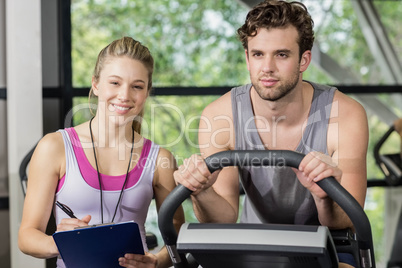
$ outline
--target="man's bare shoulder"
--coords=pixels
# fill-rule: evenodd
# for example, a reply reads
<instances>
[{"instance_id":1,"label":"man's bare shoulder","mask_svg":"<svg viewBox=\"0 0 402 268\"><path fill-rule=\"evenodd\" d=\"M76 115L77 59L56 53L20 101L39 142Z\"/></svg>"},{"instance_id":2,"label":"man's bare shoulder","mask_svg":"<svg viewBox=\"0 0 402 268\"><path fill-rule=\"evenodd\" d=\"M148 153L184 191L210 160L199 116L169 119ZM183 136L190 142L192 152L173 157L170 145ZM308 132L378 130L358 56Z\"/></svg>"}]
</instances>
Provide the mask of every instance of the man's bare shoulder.
<instances>
[{"instance_id":1,"label":"man's bare shoulder","mask_svg":"<svg viewBox=\"0 0 402 268\"><path fill-rule=\"evenodd\" d=\"M200 119L199 130L199 141L200 151L209 155L218 151L226 150L234 147L234 134L232 110L231 99L231 92L227 93L208 105L204 110Z\"/></svg>"},{"instance_id":2,"label":"man's bare shoulder","mask_svg":"<svg viewBox=\"0 0 402 268\"><path fill-rule=\"evenodd\" d=\"M368 133L368 124L366 111L362 105L356 100L336 90L332 107L330 121L328 128L328 148L329 152L339 151L339 146L343 148L341 157L345 157L345 155L354 154L365 154L367 149Z\"/></svg>"},{"instance_id":3,"label":"man's bare shoulder","mask_svg":"<svg viewBox=\"0 0 402 268\"><path fill-rule=\"evenodd\" d=\"M364 108L361 103L349 96L337 90L335 93L334 97L333 104L335 104L335 111L341 118L345 117L348 118L353 117L351 118L361 117L364 121L366 118L366 112Z\"/></svg>"},{"instance_id":4,"label":"man's bare shoulder","mask_svg":"<svg viewBox=\"0 0 402 268\"><path fill-rule=\"evenodd\" d=\"M217 116L228 115L231 117L232 113L231 96L231 92L229 91L220 97L216 100L207 105L203 111L203 116L209 117L209 118Z\"/></svg>"}]
</instances>

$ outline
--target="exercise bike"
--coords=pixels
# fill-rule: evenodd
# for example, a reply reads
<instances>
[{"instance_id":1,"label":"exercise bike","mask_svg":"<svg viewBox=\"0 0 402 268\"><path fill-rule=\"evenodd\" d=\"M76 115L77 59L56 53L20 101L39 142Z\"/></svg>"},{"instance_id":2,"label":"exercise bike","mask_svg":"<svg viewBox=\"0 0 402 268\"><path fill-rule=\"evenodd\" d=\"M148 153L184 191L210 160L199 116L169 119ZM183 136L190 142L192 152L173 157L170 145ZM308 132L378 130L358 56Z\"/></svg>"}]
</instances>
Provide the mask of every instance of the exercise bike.
<instances>
[{"instance_id":1,"label":"exercise bike","mask_svg":"<svg viewBox=\"0 0 402 268\"><path fill-rule=\"evenodd\" d=\"M324 267L338 267L337 249L347 252L353 252L358 267L375 267L373 243L370 223L364 211L355 199L331 176L316 183L349 215L357 233L352 234L348 231L339 231L336 238L332 236L328 228L324 226L262 224L212 224L184 223L178 236L173 224L173 216L178 207L190 196L192 191L179 184L168 196L160 208L158 222L160 231L175 268L194 267L200 265L204 268L219 268L223 267L242 268L279 267L283 268ZM226 166L287 166L297 168L305 155L291 151L271 150L273 151L230 151L220 152L204 159L211 173Z\"/></svg>"},{"instance_id":2,"label":"exercise bike","mask_svg":"<svg viewBox=\"0 0 402 268\"><path fill-rule=\"evenodd\" d=\"M385 180L388 186L398 186L402 185L402 162L400 154L387 154L381 155L380 152L381 147L383 146L385 142L389 137L395 130L394 126L391 126L385 134L381 138L377 143L374 148L374 157L377 164L385 176Z\"/></svg>"},{"instance_id":3,"label":"exercise bike","mask_svg":"<svg viewBox=\"0 0 402 268\"><path fill-rule=\"evenodd\" d=\"M374 148L374 156L377 164L385 176L385 185L382 186L391 187L395 187L402 186L402 162L400 154L380 154L380 150L384 143L395 130L394 126L391 126L385 134L381 138L377 143ZM402 210L401 210L398 221L397 225L391 253L390 258L387 264L387 268L402 268Z\"/></svg>"}]
</instances>

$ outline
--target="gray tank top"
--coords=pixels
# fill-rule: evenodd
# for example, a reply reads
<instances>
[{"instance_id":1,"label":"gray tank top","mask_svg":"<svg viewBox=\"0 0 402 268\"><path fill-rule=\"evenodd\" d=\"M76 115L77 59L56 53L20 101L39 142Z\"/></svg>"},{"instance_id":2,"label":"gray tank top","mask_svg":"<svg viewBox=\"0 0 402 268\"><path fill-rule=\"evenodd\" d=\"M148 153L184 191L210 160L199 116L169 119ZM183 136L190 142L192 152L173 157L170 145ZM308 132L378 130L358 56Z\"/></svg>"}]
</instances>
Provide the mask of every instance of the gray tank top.
<instances>
[{"instance_id":1,"label":"gray tank top","mask_svg":"<svg viewBox=\"0 0 402 268\"><path fill-rule=\"evenodd\" d=\"M240 169L240 178L246 195L240 221L250 223L308 224L319 225L317 209L312 196L308 190L301 185L292 169L287 167L244 167ZM334 93L336 88L308 82L314 87L314 92L308 122L296 151L306 154L312 151L318 151L327 154L327 131ZM231 89L232 112L234 120L235 138L235 150L266 150L257 131L250 96L251 84Z\"/></svg>"}]
</instances>

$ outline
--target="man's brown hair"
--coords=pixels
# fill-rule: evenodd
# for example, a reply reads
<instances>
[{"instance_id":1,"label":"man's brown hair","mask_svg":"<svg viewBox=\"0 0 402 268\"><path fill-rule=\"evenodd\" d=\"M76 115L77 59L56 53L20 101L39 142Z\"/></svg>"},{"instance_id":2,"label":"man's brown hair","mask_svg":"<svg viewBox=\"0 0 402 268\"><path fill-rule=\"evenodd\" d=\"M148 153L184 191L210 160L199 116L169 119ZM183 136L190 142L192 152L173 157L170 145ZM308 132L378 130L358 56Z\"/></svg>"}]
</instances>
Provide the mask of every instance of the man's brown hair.
<instances>
[{"instance_id":1,"label":"man's brown hair","mask_svg":"<svg viewBox=\"0 0 402 268\"><path fill-rule=\"evenodd\" d=\"M244 48L248 50L248 37L252 37L256 35L258 29L285 28L289 26L293 26L297 29L298 35L298 41L300 52L300 57L306 50L311 50L314 42L314 34L313 27L314 23L305 5L299 2L288 2L280 0L265 0L251 9L247 15L245 22L237 31L240 40Z\"/></svg>"}]
</instances>

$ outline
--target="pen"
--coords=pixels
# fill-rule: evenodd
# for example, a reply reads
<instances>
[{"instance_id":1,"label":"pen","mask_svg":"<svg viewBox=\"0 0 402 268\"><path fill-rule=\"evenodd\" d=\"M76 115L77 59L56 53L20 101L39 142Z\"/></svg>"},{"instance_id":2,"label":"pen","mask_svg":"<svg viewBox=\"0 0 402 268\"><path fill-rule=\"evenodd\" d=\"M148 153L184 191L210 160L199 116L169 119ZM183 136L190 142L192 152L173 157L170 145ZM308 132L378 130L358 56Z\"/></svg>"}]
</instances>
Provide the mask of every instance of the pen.
<instances>
[{"instance_id":1,"label":"pen","mask_svg":"<svg viewBox=\"0 0 402 268\"><path fill-rule=\"evenodd\" d=\"M63 204L58 201L56 201L56 205L71 218L76 218L76 217L73 212L67 205Z\"/></svg>"}]
</instances>

